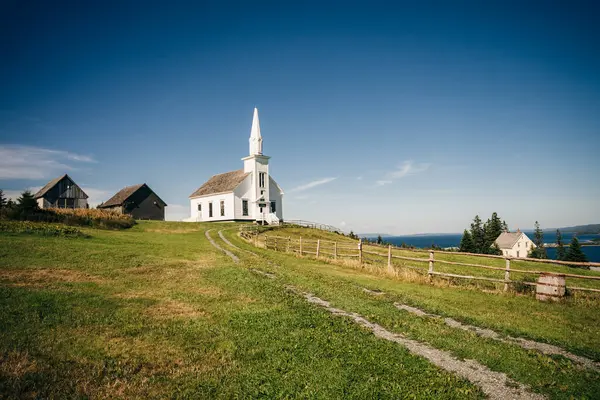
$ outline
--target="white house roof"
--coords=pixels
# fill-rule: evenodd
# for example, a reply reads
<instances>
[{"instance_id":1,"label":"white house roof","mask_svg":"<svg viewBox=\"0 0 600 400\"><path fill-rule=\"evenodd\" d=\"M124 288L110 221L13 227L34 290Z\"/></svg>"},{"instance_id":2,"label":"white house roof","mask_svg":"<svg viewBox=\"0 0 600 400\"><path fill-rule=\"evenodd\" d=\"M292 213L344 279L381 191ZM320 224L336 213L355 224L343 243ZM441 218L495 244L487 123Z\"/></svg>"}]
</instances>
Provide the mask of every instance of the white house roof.
<instances>
[{"instance_id":1,"label":"white house roof","mask_svg":"<svg viewBox=\"0 0 600 400\"><path fill-rule=\"evenodd\" d=\"M251 172L245 173L243 169L239 170L237 170L215 175L213 176L199 188L189 196L191 198L215 194L232 192Z\"/></svg>"},{"instance_id":2,"label":"white house roof","mask_svg":"<svg viewBox=\"0 0 600 400\"><path fill-rule=\"evenodd\" d=\"M519 239L523 234L522 232L504 232L499 235L495 242L500 249L512 249Z\"/></svg>"}]
</instances>

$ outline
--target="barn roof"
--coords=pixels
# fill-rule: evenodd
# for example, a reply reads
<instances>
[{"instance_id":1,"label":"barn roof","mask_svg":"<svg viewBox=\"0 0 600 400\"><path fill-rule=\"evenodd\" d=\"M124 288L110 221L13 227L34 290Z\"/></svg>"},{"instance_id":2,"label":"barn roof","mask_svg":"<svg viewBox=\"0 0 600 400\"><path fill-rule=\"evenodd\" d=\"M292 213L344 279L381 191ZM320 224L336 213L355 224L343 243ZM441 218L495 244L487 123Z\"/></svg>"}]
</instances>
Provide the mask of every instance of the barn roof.
<instances>
[{"instance_id":1,"label":"barn roof","mask_svg":"<svg viewBox=\"0 0 600 400\"><path fill-rule=\"evenodd\" d=\"M515 244L524 233L517 231L519 232L504 232L499 235L495 242L500 249L512 249Z\"/></svg>"},{"instance_id":2,"label":"barn roof","mask_svg":"<svg viewBox=\"0 0 600 400\"><path fill-rule=\"evenodd\" d=\"M141 188L145 186L157 196L166 206L167 204L153 191L149 187L149 186L145 184L140 184L129 186L122 189L109 199L105 202L98 206L98 208L103 208L123 205L124 202L136 192Z\"/></svg>"},{"instance_id":3,"label":"barn roof","mask_svg":"<svg viewBox=\"0 0 600 400\"><path fill-rule=\"evenodd\" d=\"M63 175L58 177L50 181L35 194L34 197L35 199L43 197L44 195L61 181L66 178L67 178L71 181L76 185L72 178L69 177L67 173ZM79 188L87 200L88 196L79 186Z\"/></svg>"},{"instance_id":4,"label":"barn roof","mask_svg":"<svg viewBox=\"0 0 600 400\"><path fill-rule=\"evenodd\" d=\"M212 176L212 177L199 188L189 196L190 198L233 191L251 172L245 173L243 169L241 169Z\"/></svg>"}]
</instances>

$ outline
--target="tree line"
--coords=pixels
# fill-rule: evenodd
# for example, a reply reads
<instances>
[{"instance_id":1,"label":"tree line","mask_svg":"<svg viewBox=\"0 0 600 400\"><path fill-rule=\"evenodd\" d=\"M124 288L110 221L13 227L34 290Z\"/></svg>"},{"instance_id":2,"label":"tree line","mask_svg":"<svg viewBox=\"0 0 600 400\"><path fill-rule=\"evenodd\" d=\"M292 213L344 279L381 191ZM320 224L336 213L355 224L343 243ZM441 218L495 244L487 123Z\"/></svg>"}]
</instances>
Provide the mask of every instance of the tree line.
<instances>
[{"instance_id":1,"label":"tree line","mask_svg":"<svg viewBox=\"0 0 600 400\"><path fill-rule=\"evenodd\" d=\"M459 251L469 253L482 254L503 255L495 240L504 232L509 232L508 225L494 212L484 224L477 214L469 228L464 230L459 247ZM557 228L556 239L556 259L562 261L584 262L588 261L575 234L567 248L562 242L562 233ZM528 254L529 258L547 259L547 250L544 244L543 232L538 221L536 220L533 241L534 245Z\"/></svg>"}]
</instances>

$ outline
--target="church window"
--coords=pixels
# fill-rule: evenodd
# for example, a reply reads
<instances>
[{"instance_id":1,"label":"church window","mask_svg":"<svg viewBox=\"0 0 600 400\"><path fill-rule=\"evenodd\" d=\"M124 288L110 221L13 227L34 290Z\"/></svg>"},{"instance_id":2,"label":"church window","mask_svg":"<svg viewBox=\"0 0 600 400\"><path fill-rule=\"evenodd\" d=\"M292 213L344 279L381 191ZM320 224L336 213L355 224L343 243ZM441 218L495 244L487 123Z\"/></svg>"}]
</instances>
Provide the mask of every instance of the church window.
<instances>
[{"instance_id":1,"label":"church window","mask_svg":"<svg viewBox=\"0 0 600 400\"><path fill-rule=\"evenodd\" d=\"M213 216L213 203L211 202L209 202L209 218L212 218Z\"/></svg>"},{"instance_id":2,"label":"church window","mask_svg":"<svg viewBox=\"0 0 600 400\"><path fill-rule=\"evenodd\" d=\"M262 172L260 172L259 175L259 187L264 188L265 186L265 179L266 173Z\"/></svg>"},{"instance_id":3,"label":"church window","mask_svg":"<svg viewBox=\"0 0 600 400\"><path fill-rule=\"evenodd\" d=\"M248 200L242 200L242 215L244 216L248 216Z\"/></svg>"},{"instance_id":4,"label":"church window","mask_svg":"<svg viewBox=\"0 0 600 400\"><path fill-rule=\"evenodd\" d=\"M274 213L276 212L276 203L275 201L271 201L271 212Z\"/></svg>"},{"instance_id":5,"label":"church window","mask_svg":"<svg viewBox=\"0 0 600 400\"><path fill-rule=\"evenodd\" d=\"M220 202L220 214L221 216L225 216L225 203L222 199Z\"/></svg>"},{"instance_id":6,"label":"church window","mask_svg":"<svg viewBox=\"0 0 600 400\"><path fill-rule=\"evenodd\" d=\"M200 212L202 211L201 203L200 202L197 206L197 211Z\"/></svg>"}]
</instances>

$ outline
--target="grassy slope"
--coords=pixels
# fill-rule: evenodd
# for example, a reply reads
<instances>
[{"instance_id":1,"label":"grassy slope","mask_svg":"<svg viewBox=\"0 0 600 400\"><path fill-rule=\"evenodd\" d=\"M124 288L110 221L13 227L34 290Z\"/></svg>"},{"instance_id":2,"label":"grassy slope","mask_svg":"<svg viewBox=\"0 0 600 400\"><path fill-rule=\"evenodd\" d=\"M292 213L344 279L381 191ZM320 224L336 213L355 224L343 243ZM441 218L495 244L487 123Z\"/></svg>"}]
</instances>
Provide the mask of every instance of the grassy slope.
<instances>
[{"instance_id":1,"label":"grassy slope","mask_svg":"<svg viewBox=\"0 0 600 400\"><path fill-rule=\"evenodd\" d=\"M403 282L338 265L324 264L316 260L300 259L289 255L257 249L277 263L286 267L272 271L284 275L286 280L331 301L333 305L365 315L391 330L450 351L459 357L477 360L492 369L504 372L515 380L529 384L536 390L556 398L575 396L586 396L594 399L600 391L599 373L582 371L561 357L548 356L475 336L474 334L449 328L441 320L425 319L397 310L392 304L397 301L420 307L425 310L513 335L530 338L559 345L576 353L600 360L600 316L597 311L600 304L597 300L576 298L562 303L541 303L528 296L516 296L512 294L484 292L467 288L441 287ZM363 287L386 291L385 297L375 297L364 292ZM230 239L235 240L233 231Z\"/></svg>"},{"instance_id":2,"label":"grassy slope","mask_svg":"<svg viewBox=\"0 0 600 400\"><path fill-rule=\"evenodd\" d=\"M313 241L317 239L332 241L337 241L340 245L355 247L356 241L341 235L315 229L292 227L282 227L264 233L260 236L265 235L287 237L294 239L301 237ZM525 261L511 260L511 268L522 270L544 271L592 276L600 276L600 272L549 264ZM459 266L435 263L435 271L440 272L504 279L504 271L486 269L464 266ZM501 259L455 254L436 253L435 259L461 263L476 264L505 268L505 260ZM392 255L416 258L422 258L423 262L394 259L394 264L400 266L407 265L427 269L429 255L427 251L419 251L399 249L393 249ZM387 263L387 249L374 245L364 245L363 249L382 254L382 257L364 254L364 261L382 265ZM567 286L573 286L600 289L600 280L586 280L574 278L567 278ZM532 282L536 281L538 275L522 273L511 272L511 279ZM315 245L305 242L303 248L314 252ZM325 242L321 245L326 251L331 252L332 244ZM495 284L489 283L481 285L491 287Z\"/></svg>"},{"instance_id":3,"label":"grassy slope","mask_svg":"<svg viewBox=\"0 0 600 400\"><path fill-rule=\"evenodd\" d=\"M240 267L210 246L203 236L207 225L143 222L131 230L122 232L89 230L90 240L2 234L0 240L0 394L9 397L73 397L77 396L143 398L186 397L194 398L269 397L336 398L345 397L421 397L458 398L481 397L481 392L474 386L434 367L423 359L411 355L399 346L379 340L344 319L334 318L285 291L281 284L251 273L245 266L264 266L249 259Z\"/></svg>"}]
</instances>

